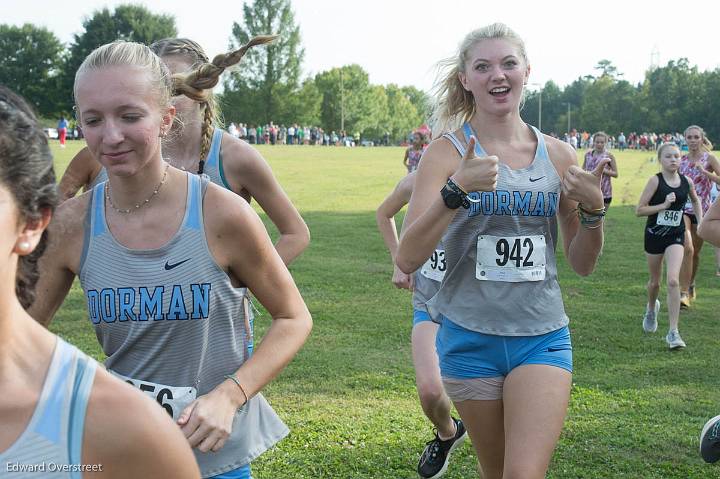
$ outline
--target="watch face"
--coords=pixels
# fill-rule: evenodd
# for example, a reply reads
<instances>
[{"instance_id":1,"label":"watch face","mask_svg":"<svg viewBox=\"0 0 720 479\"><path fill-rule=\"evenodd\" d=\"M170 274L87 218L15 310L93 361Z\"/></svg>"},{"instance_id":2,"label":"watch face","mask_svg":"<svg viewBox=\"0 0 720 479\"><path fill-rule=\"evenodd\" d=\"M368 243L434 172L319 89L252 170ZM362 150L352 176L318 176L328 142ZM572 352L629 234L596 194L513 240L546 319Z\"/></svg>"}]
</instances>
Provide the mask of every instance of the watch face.
<instances>
[{"instance_id":1,"label":"watch face","mask_svg":"<svg viewBox=\"0 0 720 479\"><path fill-rule=\"evenodd\" d=\"M447 207L451 209L455 209L459 208L462 204L462 197L458 194L452 191L448 191L446 190L443 195L443 199Z\"/></svg>"}]
</instances>

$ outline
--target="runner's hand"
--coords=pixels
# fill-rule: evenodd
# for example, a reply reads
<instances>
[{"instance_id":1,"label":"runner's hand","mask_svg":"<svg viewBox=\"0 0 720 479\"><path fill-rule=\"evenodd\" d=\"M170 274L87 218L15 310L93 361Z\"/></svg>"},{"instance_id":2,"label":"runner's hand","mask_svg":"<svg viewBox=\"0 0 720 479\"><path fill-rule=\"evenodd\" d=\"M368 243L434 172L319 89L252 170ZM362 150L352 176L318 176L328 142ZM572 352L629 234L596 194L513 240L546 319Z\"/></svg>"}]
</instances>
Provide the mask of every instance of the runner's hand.
<instances>
[{"instance_id":1,"label":"runner's hand","mask_svg":"<svg viewBox=\"0 0 720 479\"><path fill-rule=\"evenodd\" d=\"M208 394L201 396L187 406L182 412L177 422L192 448L197 448L200 452L218 451L222 448L232 431L233 422L237 407L230 399L216 388Z\"/></svg>"},{"instance_id":2,"label":"runner's hand","mask_svg":"<svg viewBox=\"0 0 720 479\"><path fill-rule=\"evenodd\" d=\"M608 158L604 158L598 162L595 169L590 173L575 165L570 166L566 172L562 181L562 189L564 194L570 199L583 204L586 208L595 209L599 209L603 207L603 196L600 185L604 169L611 160Z\"/></svg>"},{"instance_id":3,"label":"runner's hand","mask_svg":"<svg viewBox=\"0 0 720 479\"><path fill-rule=\"evenodd\" d=\"M672 203L676 200L676 196L674 192L671 192L666 196L665 203L666 208L671 206Z\"/></svg>"},{"instance_id":4,"label":"runner's hand","mask_svg":"<svg viewBox=\"0 0 720 479\"><path fill-rule=\"evenodd\" d=\"M497 185L498 165L499 161L497 156L479 157L475 155L475 148L476 140L474 136L471 136L468 142L465 154L462 158L459 166L455 173L452 175L452 179L466 192L482 191L494 191Z\"/></svg>"},{"instance_id":5,"label":"runner's hand","mask_svg":"<svg viewBox=\"0 0 720 479\"><path fill-rule=\"evenodd\" d=\"M408 274L404 273L394 264L394 270L393 274L392 281L396 288L403 289L407 289L412 291L414 288L414 274Z\"/></svg>"}]
</instances>

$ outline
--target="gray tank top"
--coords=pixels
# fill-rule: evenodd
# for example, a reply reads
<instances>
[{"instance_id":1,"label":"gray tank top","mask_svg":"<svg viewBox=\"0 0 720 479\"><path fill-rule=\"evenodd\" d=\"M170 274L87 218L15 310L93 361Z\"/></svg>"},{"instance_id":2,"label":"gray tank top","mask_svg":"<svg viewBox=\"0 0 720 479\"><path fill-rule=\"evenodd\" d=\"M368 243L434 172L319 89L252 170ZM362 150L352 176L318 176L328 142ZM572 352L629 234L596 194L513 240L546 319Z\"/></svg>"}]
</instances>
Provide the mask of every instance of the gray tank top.
<instances>
[{"instance_id":1,"label":"gray tank top","mask_svg":"<svg viewBox=\"0 0 720 479\"><path fill-rule=\"evenodd\" d=\"M222 161L220 154L223 130L219 128L215 128L210 148L208 152L203 171L210 179L214 183L228 190L232 191L224 176L224 172L222 166Z\"/></svg>"},{"instance_id":2,"label":"gray tank top","mask_svg":"<svg viewBox=\"0 0 720 479\"><path fill-rule=\"evenodd\" d=\"M557 215L561 189L561 180L549 157L543 136L538 130L532 127L537 139L537 148L533 162L527 168L514 170L504 164L500 163L496 190L492 192L471 192L469 196L472 202L469 210L459 209L444 236L448 271L439 291L427 304L432 315L441 314L450 320L468 329L487 334L514 336L540 335L568 325L558 281L555 252L558 238ZM474 133L466 122L463 135L468 138ZM476 142L476 155L487 156L480 144ZM455 137L453 142L463 155L464 148Z\"/></svg>"},{"instance_id":3,"label":"gray tank top","mask_svg":"<svg viewBox=\"0 0 720 479\"><path fill-rule=\"evenodd\" d=\"M79 479L83 476L78 466L82 465L82 446L87 402L91 391L97 363L73 346L58 338L56 344L39 399L34 412L26 428L15 442L5 451L0 454L1 477L31 479L41 477L48 477L66 479ZM59 467L68 466L66 470Z\"/></svg>"},{"instance_id":4,"label":"gray tank top","mask_svg":"<svg viewBox=\"0 0 720 479\"><path fill-rule=\"evenodd\" d=\"M429 312L426 306L427 301L431 299L437 292L447 269L447 264L442 239L431 256L414 274L414 288L412 300L414 310ZM433 321L439 318L432 317Z\"/></svg>"},{"instance_id":5,"label":"gray tank top","mask_svg":"<svg viewBox=\"0 0 720 479\"><path fill-rule=\"evenodd\" d=\"M117 243L106 223L104 203L105 182L94 188L86 219L84 243L79 276L88 306L89 315L100 343L107 357L105 364L109 370L153 397L176 421L184 407L197 397L208 393L224 380L224 375L232 374L247 360L247 333L242 309L243 289L233 287L229 277L217 264L212 256L206 239L203 221L203 198L209 179L187 173L187 199L184 218L178 232L162 247L149 250L129 249ZM204 453L194 450L203 477L217 475L247 464L290 432L262 396L258 394L236 412L231 435L223 449L215 453Z\"/></svg>"},{"instance_id":6,"label":"gray tank top","mask_svg":"<svg viewBox=\"0 0 720 479\"><path fill-rule=\"evenodd\" d=\"M96 176L92 181L88 187L86 191L92 190L93 188L99 184L108 180L107 172L105 168L103 166Z\"/></svg>"}]
</instances>

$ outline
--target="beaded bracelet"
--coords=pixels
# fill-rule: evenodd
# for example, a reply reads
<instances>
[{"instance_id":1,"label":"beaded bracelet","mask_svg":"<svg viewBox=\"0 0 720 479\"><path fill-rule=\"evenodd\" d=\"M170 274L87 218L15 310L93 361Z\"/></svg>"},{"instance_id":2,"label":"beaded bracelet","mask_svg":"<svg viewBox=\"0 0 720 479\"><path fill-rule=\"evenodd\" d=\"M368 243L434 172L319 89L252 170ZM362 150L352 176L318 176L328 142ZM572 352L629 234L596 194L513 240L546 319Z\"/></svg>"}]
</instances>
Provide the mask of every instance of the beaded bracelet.
<instances>
[{"instance_id":1,"label":"beaded bracelet","mask_svg":"<svg viewBox=\"0 0 720 479\"><path fill-rule=\"evenodd\" d=\"M226 379L230 379L231 380L236 384L243 394L245 398L245 400L244 404L246 404L249 400L247 395L244 389L235 375L226 375L222 376Z\"/></svg>"},{"instance_id":2,"label":"beaded bracelet","mask_svg":"<svg viewBox=\"0 0 720 479\"><path fill-rule=\"evenodd\" d=\"M595 229L600 227L603 219L606 214L606 210L605 207L597 209L586 209L580 202L576 209L577 214L581 225L588 229Z\"/></svg>"}]
</instances>

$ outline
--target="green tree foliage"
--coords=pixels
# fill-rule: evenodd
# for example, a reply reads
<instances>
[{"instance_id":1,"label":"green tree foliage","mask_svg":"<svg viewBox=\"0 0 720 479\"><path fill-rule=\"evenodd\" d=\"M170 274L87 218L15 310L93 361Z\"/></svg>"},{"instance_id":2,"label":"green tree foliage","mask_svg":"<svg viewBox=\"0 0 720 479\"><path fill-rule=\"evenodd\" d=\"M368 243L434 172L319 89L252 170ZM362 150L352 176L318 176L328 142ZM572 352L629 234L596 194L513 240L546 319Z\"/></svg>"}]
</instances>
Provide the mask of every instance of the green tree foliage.
<instances>
[{"instance_id":1,"label":"green tree foliage","mask_svg":"<svg viewBox=\"0 0 720 479\"><path fill-rule=\"evenodd\" d=\"M321 120L325 129L339 131L343 128L350 132L360 129L362 134L362 127L372 121L361 118L369 111L367 104L370 96L370 88L368 74L357 64L336 68L317 74L314 80L323 97L321 109Z\"/></svg>"},{"instance_id":2,"label":"green tree foliage","mask_svg":"<svg viewBox=\"0 0 720 479\"><path fill-rule=\"evenodd\" d=\"M250 49L242 61L239 69L233 72L225 83L226 95L223 102L234 110L245 112L243 117L253 122L260 123L290 121L286 116L289 110L282 104L292 96L301 94L299 81L304 50L301 45L300 31L295 22L290 0L254 0L251 5L244 3L243 8L244 27L237 23L233 23L231 45L232 50L246 43L254 36L275 33L280 37L272 44ZM253 99L239 94L251 92Z\"/></svg>"},{"instance_id":3,"label":"green tree foliage","mask_svg":"<svg viewBox=\"0 0 720 479\"><path fill-rule=\"evenodd\" d=\"M118 5L114 11L104 8L95 12L83 22L84 32L74 35L74 39L69 48L69 53L64 63L61 84L64 94L64 111L69 111L73 103L72 91L74 82L75 73L87 55L99 46L117 40L125 40L148 44L160 39L177 36L174 16L152 13L142 5Z\"/></svg>"},{"instance_id":4,"label":"green tree foliage","mask_svg":"<svg viewBox=\"0 0 720 479\"><path fill-rule=\"evenodd\" d=\"M20 27L8 25L0 25L0 82L26 98L33 103L41 115L48 116L54 115L57 109L58 89L58 68L63 47L55 35L46 29L29 24Z\"/></svg>"}]
</instances>

